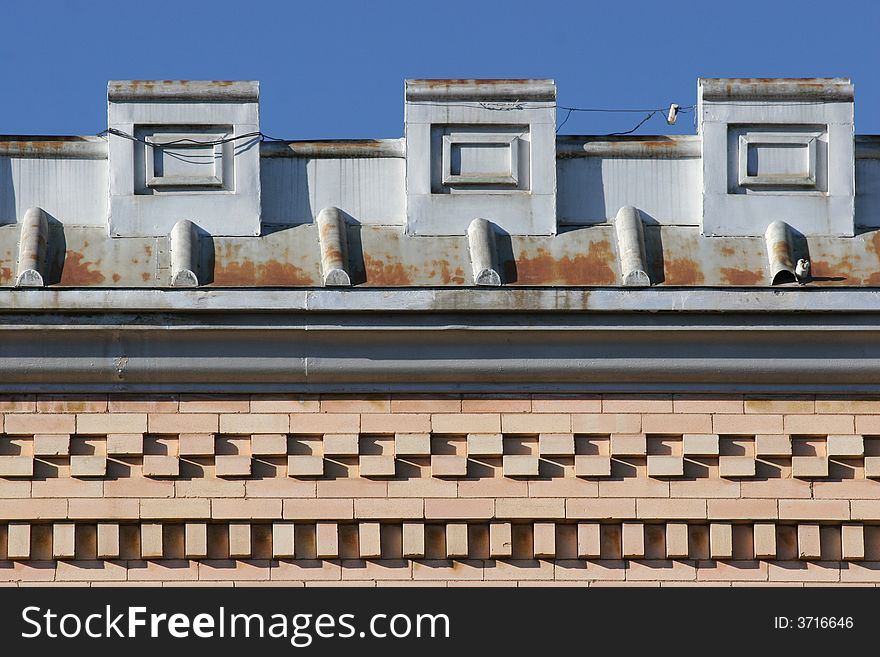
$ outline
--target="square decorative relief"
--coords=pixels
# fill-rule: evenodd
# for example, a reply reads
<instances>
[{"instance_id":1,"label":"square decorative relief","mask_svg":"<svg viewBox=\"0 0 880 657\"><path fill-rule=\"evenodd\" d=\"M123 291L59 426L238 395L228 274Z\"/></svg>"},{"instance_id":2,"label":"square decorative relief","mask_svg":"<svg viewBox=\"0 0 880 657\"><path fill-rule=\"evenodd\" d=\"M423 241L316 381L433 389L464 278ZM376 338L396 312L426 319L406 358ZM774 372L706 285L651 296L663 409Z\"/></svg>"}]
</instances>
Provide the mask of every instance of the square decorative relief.
<instances>
[{"instance_id":1,"label":"square decorative relief","mask_svg":"<svg viewBox=\"0 0 880 657\"><path fill-rule=\"evenodd\" d=\"M820 134L799 134L760 132L739 135L738 162L738 185L745 187L791 187L815 189L817 184L817 142Z\"/></svg>"},{"instance_id":2,"label":"square decorative relief","mask_svg":"<svg viewBox=\"0 0 880 657\"><path fill-rule=\"evenodd\" d=\"M225 133L163 133L145 137L145 186L153 189L184 188L201 188L206 187L223 188L223 144L217 142L225 137Z\"/></svg>"},{"instance_id":3,"label":"square decorative relief","mask_svg":"<svg viewBox=\"0 0 880 657\"><path fill-rule=\"evenodd\" d=\"M484 133L480 134L462 134L443 134L442 139L442 184L447 185L517 185L519 180L519 166L518 162L519 140L518 135Z\"/></svg>"}]
</instances>

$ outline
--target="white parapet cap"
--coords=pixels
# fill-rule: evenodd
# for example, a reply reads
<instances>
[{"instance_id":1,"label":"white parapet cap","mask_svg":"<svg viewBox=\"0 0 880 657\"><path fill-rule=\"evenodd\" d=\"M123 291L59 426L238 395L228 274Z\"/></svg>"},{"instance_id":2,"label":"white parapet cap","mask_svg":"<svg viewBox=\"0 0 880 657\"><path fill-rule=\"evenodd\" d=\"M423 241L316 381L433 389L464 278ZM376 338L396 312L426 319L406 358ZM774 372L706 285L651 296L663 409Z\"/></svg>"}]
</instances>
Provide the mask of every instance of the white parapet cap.
<instances>
[{"instance_id":1,"label":"white parapet cap","mask_svg":"<svg viewBox=\"0 0 880 657\"><path fill-rule=\"evenodd\" d=\"M494 101L556 101L556 88L555 81L550 79L504 79L482 80L473 79L451 80L405 80L405 96L407 101L423 101L438 100L442 101L465 100Z\"/></svg>"},{"instance_id":2,"label":"white parapet cap","mask_svg":"<svg viewBox=\"0 0 880 657\"><path fill-rule=\"evenodd\" d=\"M699 83L702 99L715 101L732 100L755 100L814 101L849 102L854 101L854 88L850 78L700 78Z\"/></svg>"},{"instance_id":3,"label":"white parapet cap","mask_svg":"<svg viewBox=\"0 0 880 657\"><path fill-rule=\"evenodd\" d=\"M192 80L113 80L108 82L108 98L109 102L144 101L154 100L163 101L232 102L259 102L259 81L247 80L210 81Z\"/></svg>"}]
</instances>

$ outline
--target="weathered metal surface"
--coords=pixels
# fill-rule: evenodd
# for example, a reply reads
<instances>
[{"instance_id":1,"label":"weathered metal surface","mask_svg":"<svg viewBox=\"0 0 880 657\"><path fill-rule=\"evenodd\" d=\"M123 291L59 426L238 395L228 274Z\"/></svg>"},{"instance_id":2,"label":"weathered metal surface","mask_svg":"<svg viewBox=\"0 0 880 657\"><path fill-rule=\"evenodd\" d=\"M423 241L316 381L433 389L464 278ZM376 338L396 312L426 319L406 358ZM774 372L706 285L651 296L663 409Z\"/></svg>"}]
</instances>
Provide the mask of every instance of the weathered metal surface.
<instances>
[{"instance_id":1,"label":"weathered metal surface","mask_svg":"<svg viewBox=\"0 0 880 657\"><path fill-rule=\"evenodd\" d=\"M555 238L534 238L519 236L510 236L510 250L506 252L502 243L500 257L504 284L532 286L616 286L619 280L614 232L612 226L598 226L587 229L571 230L561 233Z\"/></svg>"},{"instance_id":2,"label":"weathered metal surface","mask_svg":"<svg viewBox=\"0 0 880 657\"><path fill-rule=\"evenodd\" d=\"M359 140L279 141L263 141L260 146L260 155L264 158L287 158L291 157L317 159L364 158L405 158L405 141L401 139L364 139Z\"/></svg>"},{"instance_id":3,"label":"weathered metal surface","mask_svg":"<svg viewBox=\"0 0 880 657\"><path fill-rule=\"evenodd\" d=\"M791 227L783 221L774 221L766 228L765 237L766 248L770 270L771 285L794 282L796 278L795 269L795 259L793 255L793 236Z\"/></svg>"},{"instance_id":4,"label":"weathered metal surface","mask_svg":"<svg viewBox=\"0 0 880 657\"><path fill-rule=\"evenodd\" d=\"M45 278L48 231L48 224L46 214L41 208L30 208L25 214L21 222L19 241L19 251L15 284L18 287L42 287L45 283Z\"/></svg>"},{"instance_id":5,"label":"weathered metal surface","mask_svg":"<svg viewBox=\"0 0 880 657\"><path fill-rule=\"evenodd\" d=\"M469 79L452 80L447 79L414 79L405 81L405 97L407 101L457 100L542 101L555 100L556 96L555 81L547 79Z\"/></svg>"},{"instance_id":6,"label":"weathered metal surface","mask_svg":"<svg viewBox=\"0 0 880 657\"><path fill-rule=\"evenodd\" d=\"M617 158L652 159L658 158L669 159L700 158L700 137L695 135L596 136L559 135L556 142L556 159L566 159L586 157Z\"/></svg>"},{"instance_id":7,"label":"weathered metal surface","mask_svg":"<svg viewBox=\"0 0 880 657\"><path fill-rule=\"evenodd\" d=\"M621 274L620 283L625 286L650 286L651 280L647 273L643 222L638 209L631 206L625 206L620 209L614 221L615 232L617 239L617 247L619 266Z\"/></svg>"},{"instance_id":8,"label":"weathered metal surface","mask_svg":"<svg viewBox=\"0 0 880 657\"><path fill-rule=\"evenodd\" d=\"M48 264L49 277L47 284L65 287L166 287L168 278L159 276L159 239L141 238L109 239L104 228L65 228L50 225Z\"/></svg>"},{"instance_id":9,"label":"weathered metal surface","mask_svg":"<svg viewBox=\"0 0 880 657\"><path fill-rule=\"evenodd\" d=\"M334 207L322 209L316 220L318 230L321 253L321 268L323 284L327 286L351 286L351 281L348 271L349 267L348 248L348 233L345 220L340 210Z\"/></svg>"},{"instance_id":10,"label":"weathered metal surface","mask_svg":"<svg viewBox=\"0 0 880 657\"><path fill-rule=\"evenodd\" d=\"M500 286L502 281L497 263L498 259L495 228L493 224L482 218L472 220L467 232L469 253L472 267L472 280L474 285L481 286Z\"/></svg>"},{"instance_id":11,"label":"weathered metal surface","mask_svg":"<svg viewBox=\"0 0 880 657\"><path fill-rule=\"evenodd\" d=\"M205 275L205 283L225 287L267 287L271 286L300 287L321 286L320 251L317 227L311 224L271 232L260 238L215 238L203 241L202 262L207 264L207 270L212 271L209 263L213 262L213 275Z\"/></svg>"},{"instance_id":12,"label":"weathered metal surface","mask_svg":"<svg viewBox=\"0 0 880 657\"><path fill-rule=\"evenodd\" d=\"M107 90L109 102L149 100L154 99L162 101L194 101L259 102L259 81L225 80L114 80L108 82Z\"/></svg>"},{"instance_id":13,"label":"weathered metal surface","mask_svg":"<svg viewBox=\"0 0 880 657\"><path fill-rule=\"evenodd\" d=\"M38 159L42 158L55 159L89 159L106 160L108 152L107 141L101 137L87 136L22 136L0 135L0 157Z\"/></svg>"},{"instance_id":14,"label":"weathered metal surface","mask_svg":"<svg viewBox=\"0 0 880 657\"><path fill-rule=\"evenodd\" d=\"M799 101L819 101L852 102L854 97L853 83L847 78L700 78L698 83L702 90L702 98L716 100L746 100L771 97L782 100Z\"/></svg>"}]
</instances>

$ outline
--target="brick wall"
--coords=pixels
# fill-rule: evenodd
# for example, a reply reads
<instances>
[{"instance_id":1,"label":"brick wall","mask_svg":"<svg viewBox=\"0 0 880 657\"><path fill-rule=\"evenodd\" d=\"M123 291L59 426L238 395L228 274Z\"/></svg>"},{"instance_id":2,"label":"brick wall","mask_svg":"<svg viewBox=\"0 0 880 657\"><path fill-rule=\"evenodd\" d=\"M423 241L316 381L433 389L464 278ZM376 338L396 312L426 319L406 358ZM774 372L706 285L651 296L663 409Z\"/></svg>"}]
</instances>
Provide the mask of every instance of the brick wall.
<instances>
[{"instance_id":1,"label":"brick wall","mask_svg":"<svg viewBox=\"0 0 880 657\"><path fill-rule=\"evenodd\" d=\"M192 582L399 585L661 584L864 583L880 582L880 400L802 397L781 399L693 396L380 396L173 396L152 398L32 396L0 397L0 582L177 583Z\"/></svg>"}]
</instances>

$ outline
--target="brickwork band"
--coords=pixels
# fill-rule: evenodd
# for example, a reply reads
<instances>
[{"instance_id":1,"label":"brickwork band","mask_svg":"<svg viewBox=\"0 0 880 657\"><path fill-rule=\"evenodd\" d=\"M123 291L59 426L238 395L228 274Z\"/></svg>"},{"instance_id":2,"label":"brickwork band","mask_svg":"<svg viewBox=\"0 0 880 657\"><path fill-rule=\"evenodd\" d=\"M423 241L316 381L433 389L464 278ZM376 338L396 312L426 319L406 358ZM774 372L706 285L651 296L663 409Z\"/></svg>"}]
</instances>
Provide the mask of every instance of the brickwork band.
<instances>
[{"instance_id":1,"label":"brickwork band","mask_svg":"<svg viewBox=\"0 0 880 657\"><path fill-rule=\"evenodd\" d=\"M818 397L766 398L673 395L377 396L174 396L156 397L28 395L0 399L0 582L177 583L191 582L400 585L654 584L707 582L716 585L880 581L880 400Z\"/></svg>"}]
</instances>

